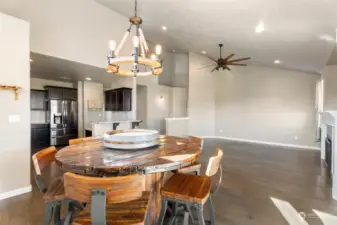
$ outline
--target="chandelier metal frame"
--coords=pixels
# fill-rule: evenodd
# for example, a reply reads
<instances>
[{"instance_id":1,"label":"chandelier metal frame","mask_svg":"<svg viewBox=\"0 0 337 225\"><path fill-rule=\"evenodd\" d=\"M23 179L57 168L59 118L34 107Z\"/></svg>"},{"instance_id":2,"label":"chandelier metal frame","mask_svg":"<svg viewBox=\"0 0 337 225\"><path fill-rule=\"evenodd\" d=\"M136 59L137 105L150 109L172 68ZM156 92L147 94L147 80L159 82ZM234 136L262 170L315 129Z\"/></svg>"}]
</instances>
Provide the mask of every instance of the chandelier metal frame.
<instances>
[{"instance_id":1,"label":"chandelier metal frame","mask_svg":"<svg viewBox=\"0 0 337 225\"><path fill-rule=\"evenodd\" d=\"M135 0L134 16L129 18L130 25L116 49L116 42L113 40L109 41L110 52L108 58L108 62L107 71L123 76L143 76L158 75L163 72L162 61L159 56L161 53L162 49L160 45L156 45L155 50L156 54L152 54L149 59L149 48L146 41L144 34L141 28L141 25L143 21L142 18L137 16L137 0ZM120 50L121 50L129 36L130 36L132 27L136 27L136 34L133 38L133 52L132 56L125 56L119 57ZM132 70L124 70L119 67L123 64L133 64ZM139 65L146 66L150 70L143 72L139 72Z\"/></svg>"}]
</instances>

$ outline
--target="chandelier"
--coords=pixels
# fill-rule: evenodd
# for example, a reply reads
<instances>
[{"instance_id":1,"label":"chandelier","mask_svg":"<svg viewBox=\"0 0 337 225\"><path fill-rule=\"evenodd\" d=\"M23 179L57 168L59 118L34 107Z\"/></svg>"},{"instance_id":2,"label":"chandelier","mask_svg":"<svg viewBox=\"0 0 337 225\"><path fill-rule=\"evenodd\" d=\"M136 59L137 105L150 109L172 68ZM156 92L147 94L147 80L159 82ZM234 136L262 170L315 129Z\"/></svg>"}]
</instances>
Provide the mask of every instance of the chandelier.
<instances>
[{"instance_id":1,"label":"chandelier","mask_svg":"<svg viewBox=\"0 0 337 225\"><path fill-rule=\"evenodd\" d=\"M162 66L162 62L159 57L162 51L162 47L159 45L155 45L155 54L151 54L149 58L149 48L146 41L144 34L141 28L142 18L137 16L137 0L135 0L135 9L134 7L135 15L129 18L130 25L118 46L117 47L116 41L112 40L109 41L109 46L110 50L108 58L108 65L107 70L108 72L123 76L142 76L157 75L161 74L163 70ZM136 35L132 37L133 48L133 52L132 56L119 56L120 51L130 35L132 27L136 27ZM123 64L133 64L132 70L126 70L119 68ZM139 65L144 65L148 70L144 72L139 72Z\"/></svg>"}]
</instances>

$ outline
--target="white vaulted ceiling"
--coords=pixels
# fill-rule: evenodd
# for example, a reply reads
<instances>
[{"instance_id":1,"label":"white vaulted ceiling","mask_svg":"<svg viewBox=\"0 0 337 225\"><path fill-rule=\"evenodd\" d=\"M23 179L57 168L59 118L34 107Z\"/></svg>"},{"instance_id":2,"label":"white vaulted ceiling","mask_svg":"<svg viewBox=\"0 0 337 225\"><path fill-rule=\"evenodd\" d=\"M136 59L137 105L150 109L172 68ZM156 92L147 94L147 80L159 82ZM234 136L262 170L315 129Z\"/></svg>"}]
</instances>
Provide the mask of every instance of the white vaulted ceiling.
<instances>
[{"instance_id":1,"label":"white vaulted ceiling","mask_svg":"<svg viewBox=\"0 0 337 225\"><path fill-rule=\"evenodd\" d=\"M337 0L331 0L138 0L139 14L144 20L143 27L148 40L162 44L166 49L173 50L199 52L203 50L213 57L218 57L218 51L217 44L221 42L224 46L224 54L236 53L239 57L248 56L253 57L252 63L270 66L274 66L274 60L280 60L284 62L276 67L299 70L314 73L319 73L327 63L336 44L337 12ZM133 15L134 0L96 0L96 1L121 14L128 17ZM265 31L260 33L255 33L255 28L259 21L264 21ZM167 26L167 31L162 31L161 26ZM111 29L113 29L113 21L111 21Z\"/></svg>"}]
</instances>

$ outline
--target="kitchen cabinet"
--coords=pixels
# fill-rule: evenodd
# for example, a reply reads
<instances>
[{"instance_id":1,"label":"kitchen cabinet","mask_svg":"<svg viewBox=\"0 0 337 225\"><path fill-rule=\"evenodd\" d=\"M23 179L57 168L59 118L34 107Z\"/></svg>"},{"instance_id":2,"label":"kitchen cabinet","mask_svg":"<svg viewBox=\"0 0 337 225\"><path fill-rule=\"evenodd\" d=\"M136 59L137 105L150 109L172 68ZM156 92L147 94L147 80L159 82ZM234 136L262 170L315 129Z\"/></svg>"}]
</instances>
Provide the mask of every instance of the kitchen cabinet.
<instances>
[{"instance_id":1,"label":"kitchen cabinet","mask_svg":"<svg viewBox=\"0 0 337 225\"><path fill-rule=\"evenodd\" d=\"M92 131L90 130L85 130L85 137L92 137Z\"/></svg>"},{"instance_id":2,"label":"kitchen cabinet","mask_svg":"<svg viewBox=\"0 0 337 225\"><path fill-rule=\"evenodd\" d=\"M105 111L131 111L132 109L132 89L130 88L118 88L120 89L116 89L105 91Z\"/></svg>"},{"instance_id":3,"label":"kitchen cabinet","mask_svg":"<svg viewBox=\"0 0 337 225\"><path fill-rule=\"evenodd\" d=\"M63 100L72 100L76 101L77 99L77 89L60 87L48 86L45 87L45 88L47 91L48 95L48 99Z\"/></svg>"},{"instance_id":4,"label":"kitchen cabinet","mask_svg":"<svg viewBox=\"0 0 337 225\"><path fill-rule=\"evenodd\" d=\"M50 125L48 124L31 124L31 144L32 154L43 148L49 147L50 145Z\"/></svg>"},{"instance_id":5,"label":"kitchen cabinet","mask_svg":"<svg viewBox=\"0 0 337 225\"><path fill-rule=\"evenodd\" d=\"M48 110L47 101L47 92L43 90L31 90L30 94L31 98L31 110L40 110L44 111Z\"/></svg>"}]
</instances>

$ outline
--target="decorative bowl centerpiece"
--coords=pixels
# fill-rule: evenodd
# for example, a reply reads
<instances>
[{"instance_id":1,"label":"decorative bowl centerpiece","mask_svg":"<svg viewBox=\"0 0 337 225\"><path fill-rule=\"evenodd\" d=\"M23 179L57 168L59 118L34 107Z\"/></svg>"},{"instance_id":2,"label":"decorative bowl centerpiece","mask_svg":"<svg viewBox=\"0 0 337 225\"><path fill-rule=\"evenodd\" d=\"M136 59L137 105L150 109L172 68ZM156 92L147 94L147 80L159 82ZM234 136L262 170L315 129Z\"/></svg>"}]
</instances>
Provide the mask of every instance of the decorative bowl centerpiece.
<instances>
[{"instance_id":1,"label":"decorative bowl centerpiece","mask_svg":"<svg viewBox=\"0 0 337 225\"><path fill-rule=\"evenodd\" d=\"M103 139L104 146L108 148L117 149L129 150L142 149L152 147L158 145L160 143L158 131L153 130L137 129L134 129L130 130L120 130L110 131L105 133Z\"/></svg>"}]
</instances>

